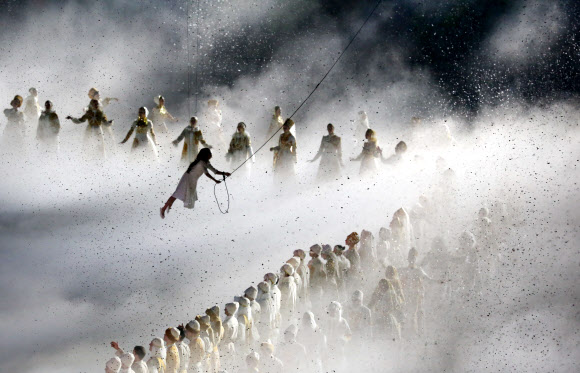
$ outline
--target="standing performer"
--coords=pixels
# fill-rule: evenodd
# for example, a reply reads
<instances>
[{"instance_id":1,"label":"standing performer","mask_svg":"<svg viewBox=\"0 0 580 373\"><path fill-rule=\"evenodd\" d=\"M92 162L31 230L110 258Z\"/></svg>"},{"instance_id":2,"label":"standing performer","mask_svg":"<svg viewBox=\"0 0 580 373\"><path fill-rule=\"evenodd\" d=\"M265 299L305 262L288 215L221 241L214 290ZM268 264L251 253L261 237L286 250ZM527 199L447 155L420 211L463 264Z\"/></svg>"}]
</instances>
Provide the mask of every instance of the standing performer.
<instances>
[{"instance_id":1,"label":"standing performer","mask_svg":"<svg viewBox=\"0 0 580 373\"><path fill-rule=\"evenodd\" d=\"M38 93L36 88L30 88L29 91L30 95L25 98L24 103L24 113L26 121L30 123L35 123L38 119L40 115L41 108L38 102Z\"/></svg>"},{"instance_id":2,"label":"standing performer","mask_svg":"<svg viewBox=\"0 0 580 373\"><path fill-rule=\"evenodd\" d=\"M294 166L297 161L296 158L296 141L294 136L290 133L290 129L294 124L293 119L287 119L283 126L283 132L279 138L279 145L275 147L270 148L270 151L274 151L274 161L273 159L274 172L281 181L287 177L295 177L295 170Z\"/></svg>"},{"instance_id":3,"label":"standing performer","mask_svg":"<svg viewBox=\"0 0 580 373\"><path fill-rule=\"evenodd\" d=\"M121 143L122 144L126 143L135 130L135 137L132 146L131 152L141 152L147 158L157 159L157 151L156 146L157 144L152 122L147 118L148 112L146 107L139 108L138 117L133 123L125 138Z\"/></svg>"},{"instance_id":4,"label":"standing performer","mask_svg":"<svg viewBox=\"0 0 580 373\"><path fill-rule=\"evenodd\" d=\"M380 156L383 163L388 164L393 166L396 165L401 162L405 153L407 150L407 146L405 142L401 141L396 144L395 150L395 154L392 155L387 158L384 157L381 149L379 149Z\"/></svg>"},{"instance_id":5,"label":"standing performer","mask_svg":"<svg viewBox=\"0 0 580 373\"><path fill-rule=\"evenodd\" d=\"M270 122L267 134L266 140L270 139L280 128L284 123L284 121L281 115L281 110L280 106L276 106L274 109L274 113L270 121ZM273 138L271 141L275 141Z\"/></svg>"},{"instance_id":6,"label":"standing performer","mask_svg":"<svg viewBox=\"0 0 580 373\"><path fill-rule=\"evenodd\" d=\"M318 180L330 180L339 178L341 174L341 167L345 167L342 161L342 153L341 138L334 134L334 125L330 123L327 125L328 135L323 137L319 149L315 157L308 162L313 162L320 158L321 159L317 176Z\"/></svg>"},{"instance_id":7,"label":"standing performer","mask_svg":"<svg viewBox=\"0 0 580 373\"><path fill-rule=\"evenodd\" d=\"M22 96L16 95L13 99L10 104L12 108L4 110L4 114L7 118L7 123L3 133L2 148L12 151L17 151L21 152L24 147L25 131L24 114L17 110L22 106L23 100Z\"/></svg>"},{"instance_id":8,"label":"standing performer","mask_svg":"<svg viewBox=\"0 0 580 373\"><path fill-rule=\"evenodd\" d=\"M110 104L111 101L119 101L118 98L110 98L108 97L101 100L100 96L100 92L95 88L94 87L89 90L89 91L88 95L91 101L96 99L99 103L99 108L102 109ZM88 108L87 106L87 110L90 109L90 103Z\"/></svg>"},{"instance_id":9,"label":"standing performer","mask_svg":"<svg viewBox=\"0 0 580 373\"><path fill-rule=\"evenodd\" d=\"M366 132L369 128L369 123L367 113L364 111L359 111L359 117L355 122L354 139L354 143L356 147L360 146L358 141L364 141L365 136Z\"/></svg>"},{"instance_id":10,"label":"standing performer","mask_svg":"<svg viewBox=\"0 0 580 373\"><path fill-rule=\"evenodd\" d=\"M237 124L237 130L232 137L226 157L227 160L231 161L233 166L235 167L240 164L248 158L252 156L252 161L255 162L250 136L246 131L246 125L243 121ZM246 172L248 175L250 168L250 163L246 161L245 166Z\"/></svg>"},{"instance_id":11,"label":"standing performer","mask_svg":"<svg viewBox=\"0 0 580 373\"><path fill-rule=\"evenodd\" d=\"M111 126L105 126L102 130L103 132L104 146L110 153L114 154L116 150L116 146L117 142ZM88 95L91 100L97 100L99 105L99 110L103 111L104 107L108 106L111 101L120 101L116 98L110 98L108 97L101 100L100 93L96 88L90 88ZM87 110L88 112L90 109L90 103Z\"/></svg>"},{"instance_id":12,"label":"standing performer","mask_svg":"<svg viewBox=\"0 0 580 373\"><path fill-rule=\"evenodd\" d=\"M106 116L99 107L99 102L96 100L92 100L89 109L81 118L75 118L68 116L65 118L71 120L76 124L83 123L88 120L88 124L85 131L84 142L92 158L104 158L105 156L104 135L101 126L109 127L113 124L113 120L109 121Z\"/></svg>"},{"instance_id":13,"label":"standing performer","mask_svg":"<svg viewBox=\"0 0 580 373\"><path fill-rule=\"evenodd\" d=\"M351 161L361 161L360 175L370 175L376 173L377 166L376 165L376 158L379 157L380 152L380 148L378 146L376 134L374 130L368 129L365 134L366 141L363 146L363 149L359 156L355 158L351 158Z\"/></svg>"},{"instance_id":14,"label":"standing performer","mask_svg":"<svg viewBox=\"0 0 580 373\"><path fill-rule=\"evenodd\" d=\"M204 122L207 126L207 136L211 142L215 145L221 150L225 151L226 145L225 138L223 133L222 124L222 113L219 107L219 101L215 99L210 99L212 100L208 100L208 105L204 115Z\"/></svg>"},{"instance_id":15,"label":"standing performer","mask_svg":"<svg viewBox=\"0 0 580 373\"><path fill-rule=\"evenodd\" d=\"M163 96L159 95L153 98L156 105L152 110L151 116L154 124L157 128L158 132L163 133L169 132L166 123L167 121L177 122L178 118L173 117L167 110L165 107L165 100Z\"/></svg>"},{"instance_id":16,"label":"standing performer","mask_svg":"<svg viewBox=\"0 0 580 373\"><path fill-rule=\"evenodd\" d=\"M202 131L198 128L198 121L197 117L190 117L190 123L181 133L177 139L173 141L173 145L177 147L180 141L184 139L184 144L182 152L181 161L189 164L195 160L198 154L199 150L199 144L201 144L206 148L212 148L211 145L207 144L203 137Z\"/></svg>"},{"instance_id":17,"label":"standing performer","mask_svg":"<svg viewBox=\"0 0 580 373\"><path fill-rule=\"evenodd\" d=\"M58 151L58 136L60 129L60 122L58 116L54 111L52 102L48 100L45 103L45 109L41 114L38 120L38 124L36 137L39 144L39 148L43 153L56 154Z\"/></svg>"},{"instance_id":18,"label":"standing performer","mask_svg":"<svg viewBox=\"0 0 580 373\"><path fill-rule=\"evenodd\" d=\"M222 182L209 175L208 169L217 175L230 176L230 173L219 171L214 168L209 162L212 157L212 152L207 148L205 148L200 151L195 160L189 167L182 177L178 185L176 190L160 210L162 218L165 218L165 212L170 210L176 199L183 201L185 208L193 209L194 205L197 200L197 183L199 178L204 174L218 184Z\"/></svg>"}]
</instances>

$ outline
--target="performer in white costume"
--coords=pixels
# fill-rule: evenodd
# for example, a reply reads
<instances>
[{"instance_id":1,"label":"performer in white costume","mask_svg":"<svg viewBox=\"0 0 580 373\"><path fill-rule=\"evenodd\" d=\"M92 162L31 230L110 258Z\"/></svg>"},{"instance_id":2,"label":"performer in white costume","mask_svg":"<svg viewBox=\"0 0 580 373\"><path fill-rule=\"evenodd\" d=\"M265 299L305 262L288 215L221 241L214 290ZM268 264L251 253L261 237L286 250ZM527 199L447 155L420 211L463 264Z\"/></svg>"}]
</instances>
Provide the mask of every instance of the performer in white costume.
<instances>
[{"instance_id":1,"label":"performer in white costume","mask_svg":"<svg viewBox=\"0 0 580 373\"><path fill-rule=\"evenodd\" d=\"M326 353L326 339L321 328L317 325L314 314L309 311L304 313L299 329L297 337L297 341L305 347L307 352L307 356L305 365L308 372L323 372L323 357Z\"/></svg>"},{"instance_id":2,"label":"performer in white costume","mask_svg":"<svg viewBox=\"0 0 580 373\"><path fill-rule=\"evenodd\" d=\"M180 336L180 331L176 328L167 328L164 335L164 341L166 345L167 354L166 357L166 369L165 373L179 373L180 363L180 359L179 352L178 348L176 344L179 340Z\"/></svg>"},{"instance_id":3,"label":"performer in white costume","mask_svg":"<svg viewBox=\"0 0 580 373\"><path fill-rule=\"evenodd\" d=\"M41 108L38 102L38 93L36 88L29 88L29 96L26 97L24 101L24 110L23 110L25 117L26 121L32 124L36 123L40 115Z\"/></svg>"},{"instance_id":4,"label":"performer in white costume","mask_svg":"<svg viewBox=\"0 0 580 373\"><path fill-rule=\"evenodd\" d=\"M376 174L377 169L376 160L380 154L380 148L378 147L378 143L375 131L371 129L368 129L365 134L366 141L363 146L362 152L355 158L351 158L351 161L361 161L360 171L360 175L367 176Z\"/></svg>"},{"instance_id":5,"label":"performer in white costume","mask_svg":"<svg viewBox=\"0 0 580 373\"><path fill-rule=\"evenodd\" d=\"M219 107L219 100L212 99L208 101L208 105L203 116L205 128L207 129L207 136L211 143L215 145L221 153L226 150L226 144L225 137L223 132L222 123L222 113Z\"/></svg>"},{"instance_id":6,"label":"performer in white costume","mask_svg":"<svg viewBox=\"0 0 580 373\"><path fill-rule=\"evenodd\" d=\"M267 273L264 277L264 281L268 282L270 286L270 292L273 300L275 312L275 322L273 326L274 329L278 329L280 327L280 323L281 315L280 317L281 307L281 294L280 290L278 286L279 277L273 273Z\"/></svg>"},{"instance_id":7,"label":"performer in white costume","mask_svg":"<svg viewBox=\"0 0 580 373\"><path fill-rule=\"evenodd\" d=\"M281 360L277 358L274 354L275 348L271 341L267 341L260 344L260 356L259 373L282 373L284 365Z\"/></svg>"},{"instance_id":8,"label":"performer in white costume","mask_svg":"<svg viewBox=\"0 0 580 373\"><path fill-rule=\"evenodd\" d=\"M133 141L131 152L134 153L141 153L146 158L153 159L157 159L158 156L156 146L157 144L152 122L147 118L148 114L148 111L146 107L140 107L138 114L138 119L134 121L130 129L121 144L126 143L135 131L135 137Z\"/></svg>"},{"instance_id":9,"label":"performer in white costume","mask_svg":"<svg viewBox=\"0 0 580 373\"><path fill-rule=\"evenodd\" d=\"M296 139L290 132L290 128L295 124L291 119L287 119L283 126L283 132L279 137L278 145L269 149L274 152L273 167L276 178L278 181L283 182L289 178L295 178L295 165L297 161L296 152Z\"/></svg>"},{"instance_id":10,"label":"performer in white costume","mask_svg":"<svg viewBox=\"0 0 580 373\"><path fill-rule=\"evenodd\" d=\"M225 304L225 308L224 310L226 317L223 322L224 331L224 335L222 343L220 359L223 367L226 369L233 369L237 368L235 365L237 357L235 346L237 342L238 338L239 323L237 319L237 311L240 305L236 302Z\"/></svg>"},{"instance_id":11,"label":"performer in white costume","mask_svg":"<svg viewBox=\"0 0 580 373\"><path fill-rule=\"evenodd\" d=\"M167 110L165 106L165 100L163 96L159 95L154 98L154 102L156 106L151 110L151 118L157 131L161 133L168 133L167 122L178 122L178 118L173 117Z\"/></svg>"},{"instance_id":12,"label":"performer in white costume","mask_svg":"<svg viewBox=\"0 0 580 373\"><path fill-rule=\"evenodd\" d=\"M256 162L253 152L250 135L246 130L246 125L242 122L237 124L237 129L230 142L228 151L225 158L230 161L233 167L237 167L248 158L252 157L252 163ZM244 167L248 176L251 166L251 162L245 162Z\"/></svg>"},{"instance_id":13,"label":"performer in white costume","mask_svg":"<svg viewBox=\"0 0 580 373\"><path fill-rule=\"evenodd\" d=\"M265 141L269 139L268 144L272 146L276 144L276 136L273 135L281 128L284 123L284 120L281 115L281 109L278 105L274 109L274 113L270 121L268 130ZM273 136L274 136L271 140L270 138Z\"/></svg>"},{"instance_id":14,"label":"performer in white costume","mask_svg":"<svg viewBox=\"0 0 580 373\"><path fill-rule=\"evenodd\" d=\"M202 133L198 126L198 121L197 117L190 117L190 123L172 143L176 148L183 139L184 141L181 158L181 162L189 164L195 160L200 150L200 145L206 148L213 148L205 140Z\"/></svg>"},{"instance_id":15,"label":"performer in white costume","mask_svg":"<svg viewBox=\"0 0 580 373\"><path fill-rule=\"evenodd\" d=\"M359 116L357 120L355 121L354 138L355 144L358 145L364 141L366 132L370 127L369 128L369 123L367 113L364 111L359 111Z\"/></svg>"},{"instance_id":16,"label":"performer in white costume","mask_svg":"<svg viewBox=\"0 0 580 373\"><path fill-rule=\"evenodd\" d=\"M176 199L183 201L185 208L193 209L194 205L197 200L197 183L199 178L204 174L218 184L222 182L209 175L208 169L217 175L230 176L229 173L216 170L209 162L212 157L211 151L207 148L203 148L199 153L196 159L189 167L182 177L178 185L176 190L173 194L167 201L160 211L162 218L165 218L165 212L170 210Z\"/></svg>"},{"instance_id":17,"label":"performer in white costume","mask_svg":"<svg viewBox=\"0 0 580 373\"><path fill-rule=\"evenodd\" d=\"M272 333L276 320L276 309L272 295L270 292L270 282L263 281L258 284L258 292L256 301L257 301L260 307L260 318L257 325L262 340L273 338Z\"/></svg>"},{"instance_id":18,"label":"performer in white costume","mask_svg":"<svg viewBox=\"0 0 580 373\"><path fill-rule=\"evenodd\" d=\"M97 100L93 99L90 104L88 109L83 116L79 118L75 118L68 116L65 118L73 121L73 123L78 124L88 122L88 124L85 130L84 143L85 148L85 153L90 159L105 158L106 153L105 150L105 142L104 133L102 127L109 127L113 125L113 120L109 121L106 116L100 108L100 104Z\"/></svg>"},{"instance_id":19,"label":"performer in white costume","mask_svg":"<svg viewBox=\"0 0 580 373\"><path fill-rule=\"evenodd\" d=\"M109 360L108 360L106 364L105 371L107 373L118 373L121 367L121 361L118 357L114 357Z\"/></svg>"},{"instance_id":20,"label":"performer in white costume","mask_svg":"<svg viewBox=\"0 0 580 373\"><path fill-rule=\"evenodd\" d=\"M281 307L282 327L284 327L290 323L294 315L296 309L297 295L297 291L294 276L294 268L290 264L286 263L281 268L281 278L278 285L281 292Z\"/></svg>"},{"instance_id":21,"label":"performer in white costume","mask_svg":"<svg viewBox=\"0 0 580 373\"><path fill-rule=\"evenodd\" d=\"M154 338L149 345L150 355L147 365L149 373L166 373L166 350L164 341L160 338Z\"/></svg>"},{"instance_id":22,"label":"performer in white costume","mask_svg":"<svg viewBox=\"0 0 580 373\"><path fill-rule=\"evenodd\" d=\"M41 114L38 120L38 124L36 136L38 143L38 150L47 155L54 155L58 152L59 142L60 122L57 114L53 109L53 105L51 101L45 101L45 109Z\"/></svg>"},{"instance_id":23,"label":"performer in white costume","mask_svg":"<svg viewBox=\"0 0 580 373\"><path fill-rule=\"evenodd\" d=\"M297 326L292 324L284 331L284 342L278 348L279 353L278 356L284 365L285 371L292 372L303 372L306 365L307 355L305 347L296 341L297 335Z\"/></svg>"},{"instance_id":24,"label":"performer in white costume","mask_svg":"<svg viewBox=\"0 0 580 373\"><path fill-rule=\"evenodd\" d=\"M315 157L308 162L314 162L320 158L320 162L317 177L318 180L335 180L341 176L341 170L344 165L342 159L342 151L341 138L334 134L334 127L330 122L327 126L328 135L324 136L321 141L320 147Z\"/></svg>"},{"instance_id":25,"label":"performer in white costume","mask_svg":"<svg viewBox=\"0 0 580 373\"><path fill-rule=\"evenodd\" d=\"M244 295L250 302L250 306L252 314L253 321L253 325L254 329L258 336L262 336L259 333L258 326L260 322L261 318L261 307L259 303L258 303L256 299L258 295L258 289L252 286L251 286L244 291Z\"/></svg>"},{"instance_id":26,"label":"performer in white costume","mask_svg":"<svg viewBox=\"0 0 580 373\"><path fill-rule=\"evenodd\" d=\"M203 340L200 336L200 326L198 321L192 320L185 326L185 330L186 336L189 341L190 358L188 366L190 373L203 373L203 365L202 365L205 360L206 355L205 352L205 344Z\"/></svg>"},{"instance_id":27,"label":"performer in white costume","mask_svg":"<svg viewBox=\"0 0 580 373\"><path fill-rule=\"evenodd\" d=\"M114 154L116 150L116 146L117 142L114 135L112 128L112 122L110 126L103 126L103 131L104 146L108 153ZM91 100L98 100L98 109L102 111L113 101L120 101L116 98L105 98L101 100L100 93L96 88L90 88L88 95ZM91 105L89 102L89 106L85 109L86 111L91 110Z\"/></svg>"},{"instance_id":28,"label":"performer in white costume","mask_svg":"<svg viewBox=\"0 0 580 373\"><path fill-rule=\"evenodd\" d=\"M146 354L145 348L142 346L135 346L131 355L132 355L133 362L129 366L133 371L135 373L147 373L148 369L146 364L143 360ZM123 349L119 347L118 343L113 341L111 345L116 351L116 356L120 358L123 364L123 369L128 369L124 366L128 364L123 363L123 357L126 353Z\"/></svg>"},{"instance_id":29,"label":"performer in white costume","mask_svg":"<svg viewBox=\"0 0 580 373\"><path fill-rule=\"evenodd\" d=\"M17 110L22 106L23 100L21 96L16 95L10 103L11 107L10 109L5 109L4 111L7 121L3 134L2 141L2 151L8 150L8 152L16 154L16 153L20 154L24 148L25 144L25 137L26 129L24 121L24 114Z\"/></svg>"},{"instance_id":30,"label":"performer in white costume","mask_svg":"<svg viewBox=\"0 0 580 373\"><path fill-rule=\"evenodd\" d=\"M179 369L179 373L189 373L189 365L191 354L189 346L189 342L185 339L186 337L185 328L182 324L177 328L180 333L179 341L176 343L177 349L178 347L180 365Z\"/></svg>"}]
</instances>

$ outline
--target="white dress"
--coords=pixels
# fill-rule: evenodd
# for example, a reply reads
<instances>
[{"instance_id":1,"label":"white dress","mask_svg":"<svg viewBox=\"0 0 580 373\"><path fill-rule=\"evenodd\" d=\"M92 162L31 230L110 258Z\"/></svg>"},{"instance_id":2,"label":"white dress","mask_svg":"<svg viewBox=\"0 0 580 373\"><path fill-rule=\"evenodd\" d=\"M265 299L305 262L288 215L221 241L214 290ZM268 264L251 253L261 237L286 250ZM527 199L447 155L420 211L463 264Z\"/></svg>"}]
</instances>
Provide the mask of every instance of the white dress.
<instances>
[{"instance_id":1,"label":"white dress","mask_svg":"<svg viewBox=\"0 0 580 373\"><path fill-rule=\"evenodd\" d=\"M8 149L12 151L16 151L21 152L24 147L25 132L24 115L23 113L13 108L8 109L4 109L4 113L7 119L7 122L3 133L2 142L2 146L3 150Z\"/></svg>"},{"instance_id":2,"label":"white dress","mask_svg":"<svg viewBox=\"0 0 580 373\"><path fill-rule=\"evenodd\" d=\"M177 199L183 201L185 208L193 209L196 201L198 201L196 187L197 189L197 181L208 169L217 174L218 171L208 162L200 161L189 172L185 172L172 196Z\"/></svg>"},{"instance_id":3,"label":"white dress","mask_svg":"<svg viewBox=\"0 0 580 373\"><path fill-rule=\"evenodd\" d=\"M149 120L145 123L139 120L135 120L132 125L125 139L125 141L130 138L131 134L135 133L134 140L132 146L131 152L142 153L146 158L157 159L158 155L157 150L155 144L155 134L153 130L153 123Z\"/></svg>"},{"instance_id":4,"label":"white dress","mask_svg":"<svg viewBox=\"0 0 580 373\"><path fill-rule=\"evenodd\" d=\"M39 118L41 111L40 105L38 103L38 98L31 95L26 97L24 101L24 109L23 111L27 121L30 122L35 122Z\"/></svg>"}]
</instances>

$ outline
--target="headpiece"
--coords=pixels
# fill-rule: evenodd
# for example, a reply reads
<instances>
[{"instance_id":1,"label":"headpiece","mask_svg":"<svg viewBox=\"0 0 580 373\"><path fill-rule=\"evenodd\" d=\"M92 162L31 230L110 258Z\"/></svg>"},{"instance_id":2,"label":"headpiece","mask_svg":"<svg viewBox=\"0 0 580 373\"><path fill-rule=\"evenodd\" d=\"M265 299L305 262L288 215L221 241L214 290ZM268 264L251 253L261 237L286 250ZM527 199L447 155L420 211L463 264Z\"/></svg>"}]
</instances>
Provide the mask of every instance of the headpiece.
<instances>
[{"instance_id":1,"label":"headpiece","mask_svg":"<svg viewBox=\"0 0 580 373\"><path fill-rule=\"evenodd\" d=\"M255 300L257 296L258 291L255 287L251 286L245 290L244 294L248 299L252 299Z\"/></svg>"},{"instance_id":2,"label":"headpiece","mask_svg":"<svg viewBox=\"0 0 580 373\"><path fill-rule=\"evenodd\" d=\"M258 284L258 288L261 292L265 293L269 293L270 291L270 284L267 282L263 281Z\"/></svg>"},{"instance_id":3,"label":"headpiece","mask_svg":"<svg viewBox=\"0 0 580 373\"><path fill-rule=\"evenodd\" d=\"M22 96L18 95L16 95L15 97L14 95L13 101L18 101L18 107L22 106L23 100Z\"/></svg>"},{"instance_id":4,"label":"headpiece","mask_svg":"<svg viewBox=\"0 0 580 373\"><path fill-rule=\"evenodd\" d=\"M212 100L208 100L208 105L212 105L217 106L219 105L219 101L215 99L210 99Z\"/></svg>"},{"instance_id":5,"label":"headpiece","mask_svg":"<svg viewBox=\"0 0 580 373\"><path fill-rule=\"evenodd\" d=\"M166 328L165 335L168 340L174 343L178 341L179 341L180 336L180 332L177 328L171 327L167 329Z\"/></svg>"},{"instance_id":6,"label":"headpiece","mask_svg":"<svg viewBox=\"0 0 580 373\"><path fill-rule=\"evenodd\" d=\"M301 249L296 249L298 250L294 250L293 255L296 257L298 257L303 260L306 256L306 253Z\"/></svg>"},{"instance_id":7,"label":"headpiece","mask_svg":"<svg viewBox=\"0 0 580 373\"><path fill-rule=\"evenodd\" d=\"M206 315L210 316L211 319L212 315L214 317L219 317L220 313L220 309L219 306L216 305L210 308L205 311Z\"/></svg>"},{"instance_id":8,"label":"headpiece","mask_svg":"<svg viewBox=\"0 0 580 373\"><path fill-rule=\"evenodd\" d=\"M198 321L194 320L193 320L186 324L185 329L190 332L193 333L199 333L200 331L200 325Z\"/></svg>"},{"instance_id":9,"label":"headpiece","mask_svg":"<svg viewBox=\"0 0 580 373\"><path fill-rule=\"evenodd\" d=\"M99 91L95 88L94 87L90 89L88 93L88 97L92 100L97 93L99 93Z\"/></svg>"},{"instance_id":10,"label":"headpiece","mask_svg":"<svg viewBox=\"0 0 580 373\"><path fill-rule=\"evenodd\" d=\"M291 276L294 274L294 270L293 266L287 263L281 267L281 272L286 274L287 276Z\"/></svg>"},{"instance_id":11,"label":"headpiece","mask_svg":"<svg viewBox=\"0 0 580 373\"><path fill-rule=\"evenodd\" d=\"M348 235L346 239L346 243L350 246L351 245L355 245L359 243L361 241L357 232L352 232L352 233Z\"/></svg>"},{"instance_id":12,"label":"headpiece","mask_svg":"<svg viewBox=\"0 0 580 373\"><path fill-rule=\"evenodd\" d=\"M225 305L225 309L230 315L234 315L237 311L239 307L239 303L237 302L231 302L233 303L228 303Z\"/></svg>"},{"instance_id":13,"label":"headpiece","mask_svg":"<svg viewBox=\"0 0 580 373\"><path fill-rule=\"evenodd\" d=\"M310 247L310 253L313 254L320 255L322 251L322 247L318 244L316 244Z\"/></svg>"},{"instance_id":14,"label":"headpiece","mask_svg":"<svg viewBox=\"0 0 580 373\"><path fill-rule=\"evenodd\" d=\"M154 98L154 103L157 105L159 105L161 99L165 100L164 99L164 97L160 95L156 96Z\"/></svg>"}]
</instances>

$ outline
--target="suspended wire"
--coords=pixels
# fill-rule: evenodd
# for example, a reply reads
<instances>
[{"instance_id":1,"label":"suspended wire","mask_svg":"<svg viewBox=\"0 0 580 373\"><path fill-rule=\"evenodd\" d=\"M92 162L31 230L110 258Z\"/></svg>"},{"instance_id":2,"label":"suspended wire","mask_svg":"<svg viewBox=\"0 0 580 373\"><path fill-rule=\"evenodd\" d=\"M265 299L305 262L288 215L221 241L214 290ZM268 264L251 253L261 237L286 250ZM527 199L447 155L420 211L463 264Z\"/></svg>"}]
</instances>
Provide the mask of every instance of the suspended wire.
<instances>
[{"instance_id":1,"label":"suspended wire","mask_svg":"<svg viewBox=\"0 0 580 373\"><path fill-rule=\"evenodd\" d=\"M197 116L198 110L198 96L199 92L198 77L199 55L199 45L200 41L199 32L199 18L201 9L200 6L200 0L198 0L196 27L196 59L195 82L196 89L195 96L195 112Z\"/></svg>"},{"instance_id":2,"label":"suspended wire","mask_svg":"<svg viewBox=\"0 0 580 373\"><path fill-rule=\"evenodd\" d=\"M319 87L340 60L345 53L361 31L367 23L378 7L381 4L382 0L378 0L372 10L357 31L352 37L349 42L339 55L339 56L319 82L316 85L309 95L305 98L288 119L291 119L302 107L314 93ZM275 137L277 133L281 130L283 126L280 126L274 134L267 139L265 143L260 146L251 156L246 159L236 168L231 172L232 175L246 163L250 159L264 147L271 139Z\"/></svg>"},{"instance_id":3,"label":"suspended wire","mask_svg":"<svg viewBox=\"0 0 580 373\"><path fill-rule=\"evenodd\" d=\"M187 1L187 15L186 19L187 23L186 32L187 32L186 36L187 44L187 93L188 95L187 100L188 118L191 117L191 65L190 42L190 1Z\"/></svg>"}]
</instances>

